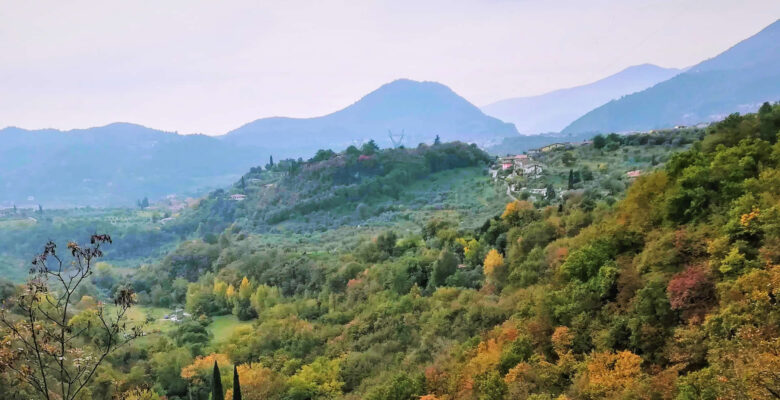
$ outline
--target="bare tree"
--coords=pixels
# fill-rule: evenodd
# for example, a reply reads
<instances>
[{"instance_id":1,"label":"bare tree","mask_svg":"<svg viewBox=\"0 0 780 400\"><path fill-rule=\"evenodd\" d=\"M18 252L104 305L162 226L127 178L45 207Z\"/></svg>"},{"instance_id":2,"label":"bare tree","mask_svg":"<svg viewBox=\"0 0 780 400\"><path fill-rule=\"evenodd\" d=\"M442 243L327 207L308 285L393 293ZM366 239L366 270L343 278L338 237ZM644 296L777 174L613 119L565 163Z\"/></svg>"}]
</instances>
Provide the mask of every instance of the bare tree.
<instances>
[{"instance_id":1,"label":"bare tree","mask_svg":"<svg viewBox=\"0 0 780 400\"><path fill-rule=\"evenodd\" d=\"M71 400L76 398L93 378L97 369L113 351L142 334L142 325L129 323L126 312L135 302L135 295L131 288L120 288L115 295L112 307L99 302L95 307L74 310L74 294L79 286L92 274L95 261L103 255L101 246L112 242L109 235L92 235L88 246L83 247L74 242L69 242L67 248L71 259L66 262L60 257L53 242L47 243L43 252L33 259L30 278L19 293L6 301L0 310L0 325L5 331L0 334L0 370L11 370L22 380L27 383L45 399Z\"/></svg>"}]
</instances>

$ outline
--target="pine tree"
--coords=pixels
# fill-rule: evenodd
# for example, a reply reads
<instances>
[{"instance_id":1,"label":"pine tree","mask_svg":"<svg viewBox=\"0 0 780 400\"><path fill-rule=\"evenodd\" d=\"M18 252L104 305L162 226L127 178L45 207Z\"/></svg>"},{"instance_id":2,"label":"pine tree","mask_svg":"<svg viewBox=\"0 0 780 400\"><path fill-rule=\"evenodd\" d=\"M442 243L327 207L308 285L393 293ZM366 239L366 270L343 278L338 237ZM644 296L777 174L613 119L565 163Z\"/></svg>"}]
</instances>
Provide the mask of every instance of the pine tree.
<instances>
[{"instance_id":1,"label":"pine tree","mask_svg":"<svg viewBox=\"0 0 780 400\"><path fill-rule=\"evenodd\" d=\"M237 366L234 366L233 388L233 400L241 400L241 392L239 378L237 370Z\"/></svg>"},{"instance_id":2,"label":"pine tree","mask_svg":"<svg viewBox=\"0 0 780 400\"><path fill-rule=\"evenodd\" d=\"M224 400L224 394L221 381L221 377L217 362L215 360L213 372L212 387L212 400Z\"/></svg>"}]
</instances>

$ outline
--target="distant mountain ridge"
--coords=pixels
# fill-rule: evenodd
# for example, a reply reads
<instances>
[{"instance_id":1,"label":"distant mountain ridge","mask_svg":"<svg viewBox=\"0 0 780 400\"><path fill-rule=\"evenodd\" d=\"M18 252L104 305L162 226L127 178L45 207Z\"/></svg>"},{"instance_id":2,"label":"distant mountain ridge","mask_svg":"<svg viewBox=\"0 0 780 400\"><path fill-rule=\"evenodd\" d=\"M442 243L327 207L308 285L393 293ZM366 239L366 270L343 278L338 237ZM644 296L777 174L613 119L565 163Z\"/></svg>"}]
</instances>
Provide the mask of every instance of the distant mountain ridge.
<instances>
[{"instance_id":1,"label":"distant mountain ridge","mask_svg":"<svg viewBox=\"0 0 780 400\"><path fill-rule=\"evenodd\" d=\"M557 90L537 96L521 97L503 100L481 107L482 111L505 121L514 123L519 132L527 134L558 132L575 120L589 111L612 100L622 96L643 90L677 75L684 70L672 68L665 68L650 64L644 64L629 67L615 74L588 84Z\"/></svg>"},{"instance_id":2,"label":"distant mountain ridge","mask_svg":"<svg viewBox=\"0 0 780 400\"><path fill-rule=\"evenodd\" d=\"M419 82L403 79L386 84L344 109L322 117L302 119L276 117L257 120L222 136L180 135L128 123L115 123L100 127L62 131L54 129L28 130L12 127L0 129L0 208L14 205L34 207L41 203L44 207L97 206L127 206L144 197L155 199L172 193L197 195L232 182L250 167L266 164L270 154L278 160L287 157L309 157L322 148L341 150L353 144L373 139L383 147L391 147L388 131L404 135L403 144L411 148L421 142L432 142L438 134L442 141L458 140L478 142L517 134L514 126L489 116L442 84L431 82Z\"/></svg>"},{"instance_id":3,"label":"distant mountain ridge","mask_svg":"<svg viewBox=\"0 0 780 400\"><path fill-rule=\"evenodd\" d=\"M12 127L0 129L0 208L14 204L21 206L63 207L88 205L95 206L131 205L141 197L158 198L172 193L197 194L232 182L243 170L266 161L268 153L258 149L246 149L203 135L181 135L127 123L115 123L100 127L62 131L54 129L28 130Z\"/></svg>"},{"instance_id":4,"label":"distant mountain ridge","mask_svg":"<svg viewBox=\"0 0 780 400\"><path fill-rule=\"evenodd\" d=\"M415 146L421 142L431 142L437 134L442 140L481 141L518 133L513 125L486 115L475 106L446 86L435 82L422 82L405 79L400 79L384 85L344 109L320 117L308 118L294 118L278 117L258 119L228 133L221 138L230 143L280 149L287 151L298 149L311 151L321 147L343 148L351 144L373 139L384 146L390 145L388 131L398 134L404 133L404 145Z\"/></svg>"},{"instance_id":5,"label":"distant mountain ridge","mask_svg":"<svg viewBox=\"0 0 780 400\"><path fill-rule=\"evenodd\" d=\"M566 133L639 131L714 121L734 112L753 112L764 102L780 101L780 19L749 38L744 40L715 57L699 63L685 72L645 90L610 102L589 112L570 124L562 132Z\"/></svg>"}]
</instances>

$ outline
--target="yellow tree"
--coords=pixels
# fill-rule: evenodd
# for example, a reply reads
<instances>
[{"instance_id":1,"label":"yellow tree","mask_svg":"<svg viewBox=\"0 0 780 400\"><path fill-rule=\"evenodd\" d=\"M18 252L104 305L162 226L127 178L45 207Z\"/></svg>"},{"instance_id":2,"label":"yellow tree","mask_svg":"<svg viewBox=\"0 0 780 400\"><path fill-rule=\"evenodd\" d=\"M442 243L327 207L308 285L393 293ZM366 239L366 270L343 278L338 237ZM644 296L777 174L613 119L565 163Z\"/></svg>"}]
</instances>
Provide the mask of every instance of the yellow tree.
<instances>
[{"instance_id":1,"label":"yellow tree","mask_svg":"<svg viewBox=\"0 0 780 400\"><path fill-rule=\"evenodd\" d=\"M224 299L226 296L227 284L221 280L215 279L213 289L213 293L216 297Z\"/></svg>"},{"instance_id":2,"label":"yellow tree","mask_svg":"<svg viewBox=\"0 0 780 400\"><path fill-rule=\"evenodd\" d=\"M250 281L248 280L246 276L242 278L242 280L239 287L239 297L243 300L249 300L253 293L252 294L252 289Z\"/></svg>"},{"instance_id":3,"label":"yellow tree","mask_svg":"<svg viewBox=\"0 0 780 400\"><path fill-rule=\"evenodd\" d=\"M629 351L622 351L617 353L607 352L592 353L588 360L583 378L585 394L600 398L609 398L618 397L634 387L642 377L641 364L641 357Z\"/></svg>"},{"instance_id":4,"label":"yellow tree","mask_svg":"<svg viewBox=\"0 0 780 400\"><path fill-rule=\"evenodd\" d=\"M495 249L491 249L488 253L484 261L483 270L488 282L495 283L502 282L506 275L506 269L503 256Z\"/></svg>"},{"instance_id":5,"label":"yellow tree","mask_svg":"<svg viewBox=\"0 0 780 400\"><path fill-rule=\"evenodd\" d=\"M236 293L235 287L231 284L227 287L226 292L226 298L229 300L233 299Z\"/></svg>"}]
</instances>

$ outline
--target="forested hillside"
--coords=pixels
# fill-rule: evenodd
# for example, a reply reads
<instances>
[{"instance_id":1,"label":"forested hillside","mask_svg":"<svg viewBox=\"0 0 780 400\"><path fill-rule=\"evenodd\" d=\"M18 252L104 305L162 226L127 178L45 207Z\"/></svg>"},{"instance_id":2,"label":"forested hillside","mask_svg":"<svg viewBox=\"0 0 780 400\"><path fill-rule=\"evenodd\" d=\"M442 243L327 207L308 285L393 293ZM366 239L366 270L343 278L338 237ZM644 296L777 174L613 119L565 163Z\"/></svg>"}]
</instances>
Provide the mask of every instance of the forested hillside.
<instances>
[{"instance_id":1,"label":"forested hillside","mask_svg":"<svg viewBox=\"0 0 780 400\"><path fill-rule=\"evenodd\" d=\"M733 115L707 129L703 139L669 158L663 167L639 177L617 203L590 199L575 191L548 206L537 207L525 201L512 201L478 224L462 224L464 218L481 214L449 203L420 205L421 214L404 214L406 197L419 182L481 167L485 157L480 150L459 143L372 152L371 146L337 154L323 151L310 162L280 162L250 173L228 191L214 193L180 222L179 229L192 229L203 238L184 242L162 260L123 278L104 270L96 284L124 294L131 287L148 334L109 355L85 393L96 400L125 395L135 399L209 399L216 361L221 371L221 387L233 395L232 369L236 365L243 399L702 399L773 399L780 393L780 309L777 302L780 291L780 105L763 105L757 114ZM0 341L0 398L29 398L35 390L14 377L26 358L15 351L23 346L19 338ZM82 327L97 312L95 302L82 297L73 311ZM160 322L159 308L182 304L181 322ZM370 229L358 230L353 223L367 217L374 221ZM106 341L105 337L83 344L83 352ZM402 221L421 221L415 230ZM382 224L381 215L398 212ZM306 217L315 229L302 229ZM372 212L361 217L361 203ZM397 210L386 210L390 204L404 204ZM244 200L229 200L240 193Z\"/></svg>"},{"instance_id":2,"label":"forested hillside","mask_svg":"<svg viewBox=\"0 0 780 400\"><path fill-rule=\"evenodd\" d=\"M459 185L476 189L487 182L487 163L492 159L476 146L457 142L421 146L411 149L380 149L372 140L359 148L351 146L339 154L329 150L320 150L311 160L287 159L261 167L253 168L228 190L217 190L201 201L194 212L171 225L176 229L220 234L227 226L235 224L254 232L285 229L296 231L324 230L350 224L359 224L373 216L382 216L392 219L394 214L423 209L449 208L446 203L435 204L444 199L437 192L437 184L450 179L453 192L445 195L456 195ZM475 191L450 204L462 208L480 207L472 201L478 200ZM456 170L460 177L445 173ZM483 175L484 179L474 179L476 175Z\"/></svg>"}]
</instances>

